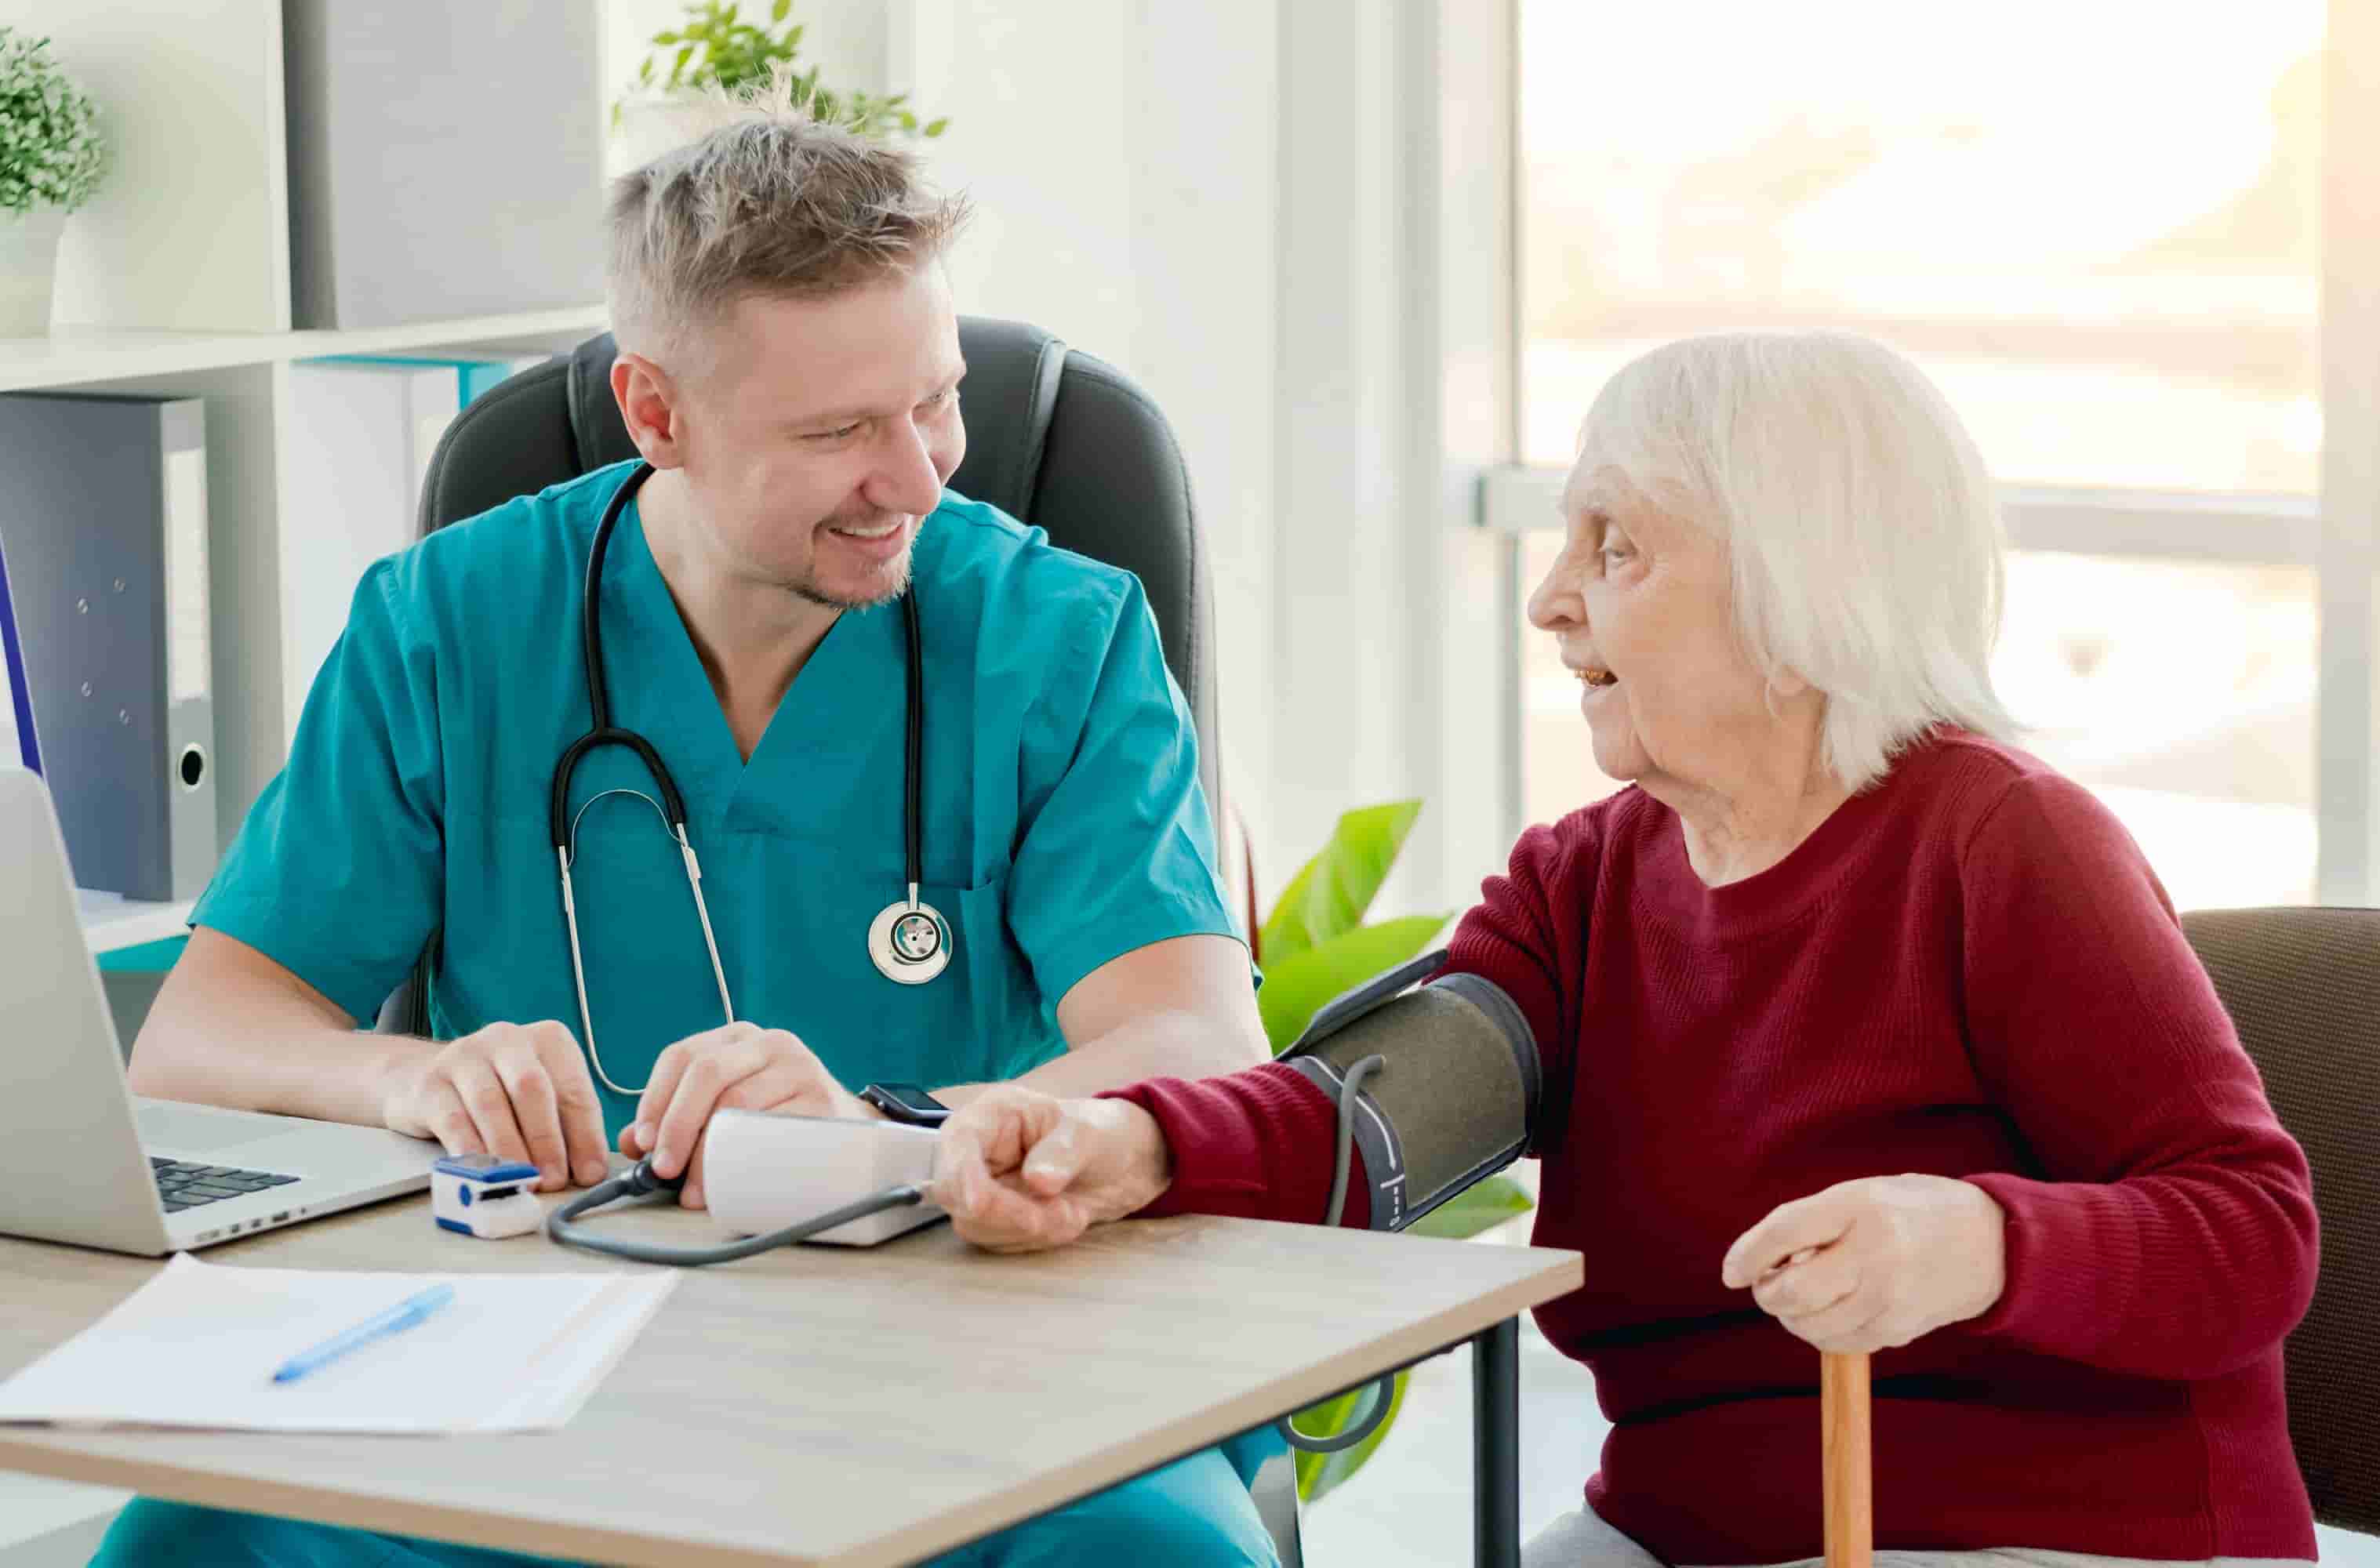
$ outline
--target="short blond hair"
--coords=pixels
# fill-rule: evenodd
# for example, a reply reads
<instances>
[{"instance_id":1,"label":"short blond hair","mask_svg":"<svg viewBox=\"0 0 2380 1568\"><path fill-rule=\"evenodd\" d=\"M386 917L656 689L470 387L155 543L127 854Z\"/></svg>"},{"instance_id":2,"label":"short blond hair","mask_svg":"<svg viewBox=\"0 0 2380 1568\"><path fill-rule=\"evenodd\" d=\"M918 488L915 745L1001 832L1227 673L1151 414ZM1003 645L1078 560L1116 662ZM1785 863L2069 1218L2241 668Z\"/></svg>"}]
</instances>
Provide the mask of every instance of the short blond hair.
<instances>
[{"instance_id":1,"label":"short blond hair","mask_svg":"<svg viewBox=\"0 0 2380 1568\"><path fill-rule=\"evenodd\" d=\"M1790 669L1824 694L1823 760L1843 786L1858 791L1882 779L1899 753L1940 724L2006 741L2016 729L1993 687L1989 667L2004 596L2004 536L1993 484L1974 442L1943 395L1912 362L1878 343L1843 332L1728 333L1677 341L1631 361L1605 384L1581 428L1581 459L1729 544L1735 627L1755 667L1772 681Z\"/></svg>"},{"instance_id":2,"label":"short blond hair","mask_svg":"<svg viewBox=\"0 0 2380 1568\"><path fill-rule=\"evenodd\" d=\"M712 92L702 113L711 124L706 134L613 180L608 208L607 302L617 344L682 374L698 374L709 361L706 328L746 296L814 298L907 272L938 258L966 221L966 202L930 191L913 155L820 122L790 103L783 72L770 87L736 98Z\"/></svg>"}]
</instances>

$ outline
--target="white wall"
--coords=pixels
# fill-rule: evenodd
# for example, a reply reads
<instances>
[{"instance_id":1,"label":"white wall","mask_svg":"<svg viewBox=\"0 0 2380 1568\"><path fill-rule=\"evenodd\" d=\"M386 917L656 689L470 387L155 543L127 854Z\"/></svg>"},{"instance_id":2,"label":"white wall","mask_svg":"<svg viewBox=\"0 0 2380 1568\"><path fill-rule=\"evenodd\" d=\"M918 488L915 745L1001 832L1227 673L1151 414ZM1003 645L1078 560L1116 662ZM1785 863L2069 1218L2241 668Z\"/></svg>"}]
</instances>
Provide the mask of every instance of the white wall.
<instances>
[{"instance_id":1,"label":"white wall","mask_svg":"<svg viewBox=\"0 0 2380 1568\"><path fill-rule=\"evenodd\" d=\"M961 310L1029 320L1132 375L1164 409L1184 446L1213 563L1225 772L1255 837L1261 885L1275 887L1304 850L1278 831L1272 723L1275 451L1278 0L1052 5L1044 0L892 0L892 79L929 116L950 115L952 127L929 151L937 182L971 195L976 216L952 263Z\"/></svg>"},{"instance_id":2,"label":"white wall","mask_svg":"<svg viewBox=\"0 0 2380 1568\"><path fill-rule=\"evenodd\" d=\"M1428 798L1428 814L1380 912L1465 905L1504 849L1496 785L1504 704L1493 686L1500 609L1491 542L1463 531L1475 464L1501 456L1506 373L1481 346L1500 329L1507 266L1496 244L1505 195L1501 108L1482 99L1485 123L1441 115L1437 102L1447 73L1500 60L1500 10L1463 0L1210 0L1196 6L1167 0L804 0L806 40L837 83L907 91L923 116L950 116L950 131L923 149L936 182L971 196L977 214L951 265L961 310L1026 320L1120 367L1163 406L1184 446L1213 562L1225 777L1250 827L1266 903L1345 808L1413 793ZM610 82L633 74L643 39L675 18L674 0L609 0Z\"/></svg>"},{"instance_id":3,"label":"white wall","mask_svg":"<svg viewBox=\"0 0 2380 1568\"><path fill-rule=\"evenodd\" d=\"M1279 0L1219 0L1196 7L1147 0L1064 6L1034 0L802 0L805 60L817 60L832 84L909 92L921 115L952 119L945 137L921 146L937 184L970 195L976 215L951 264L960 309L1030 321L1131 374L1166 411L1184 446L1213 559L1225 770L1250 817L1263 882L1275 887L1304 850L1269 838L1273 729L1267 711L1272 637L1275 316ZM606 84L628 80L654 32L675 25L677 0L606 0Z\"/></svg>"}]
</instances>

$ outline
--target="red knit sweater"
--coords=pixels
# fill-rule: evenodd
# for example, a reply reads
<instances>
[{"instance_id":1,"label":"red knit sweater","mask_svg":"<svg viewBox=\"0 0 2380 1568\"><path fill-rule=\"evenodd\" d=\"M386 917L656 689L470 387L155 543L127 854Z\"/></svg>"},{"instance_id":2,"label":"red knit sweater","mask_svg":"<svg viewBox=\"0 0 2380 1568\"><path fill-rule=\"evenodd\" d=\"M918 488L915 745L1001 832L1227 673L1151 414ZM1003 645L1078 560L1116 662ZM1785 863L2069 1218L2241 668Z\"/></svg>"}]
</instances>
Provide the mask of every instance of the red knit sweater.
<instances>
[{"instance_id":1,"label":"red knit sweater","mask_svg":"<svg viewBox=\"0 0 2380 1568\"><path fill-rule=\"evenodd\" d=\"M1547 1057L1538 1243L1585 1254L1586 1286L1536 1310L1549 1341L1590 1367L1612 1430L1585 1494L1597 1514L1673 1562L1770 1563L1821 1551L1816 1353L1719 1281L1727 1248L1774 1207L1848 1178L1913 1171L1972 1179L2006 1210L2007 1290L1988 1314L1874 1357L1876 1543L1881 1549L2031 1547L2164 1559L2314 1556L2311 1509L2287 1437L2279 1345L2312 1295L2318 1249L2308 1174L2138 849L2095 798L2023 754L1956 731L1904 754L1884 783L1844 805L1777 867L1714 889L1691 871L1675 814L1633 788L1525 836L1451 942L1451 969L1484 974L1517 999ZM1125 1092L1158 1116L1173 1148L1174 1184L1152 1210L1318 1219L1330 1185L1333 1105L1298 1075L1270 1065L1202 1084L1163 1080ZM1345 1223L1367 1223L1359 1181Z\"/></svg>"}]
</instances>

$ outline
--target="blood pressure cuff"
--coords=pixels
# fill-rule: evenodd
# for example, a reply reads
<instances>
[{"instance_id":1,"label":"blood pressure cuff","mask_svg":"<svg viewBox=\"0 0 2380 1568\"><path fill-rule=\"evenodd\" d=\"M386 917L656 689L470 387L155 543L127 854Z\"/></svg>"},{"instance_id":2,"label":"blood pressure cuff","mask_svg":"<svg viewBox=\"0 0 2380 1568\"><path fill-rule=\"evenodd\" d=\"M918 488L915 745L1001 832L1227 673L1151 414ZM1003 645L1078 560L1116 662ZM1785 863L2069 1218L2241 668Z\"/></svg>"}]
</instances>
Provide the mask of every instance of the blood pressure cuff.
<instances>
[{"instance_id":1,"label":"blood pressure cuff","mask_svg":"<svg viewBox=\"0 0 2380 1568\"><path fill-rule=\"evenodd\" d=\"M1442 949L1423 956L1327 1004L1281 1058L1340 1104L1348 1073L1369 1057L1381 1060L1361 1077L1354 1105L1354 1140L1370 1189L1370 1228L1400 1231L1466 1188L1516 1160L1528 1144L1542 1093L1541 1055L1520 1007L1501 988L1475 974L1459 972L1423 985L1447 960Z\"/></svg>"}]
</instances>

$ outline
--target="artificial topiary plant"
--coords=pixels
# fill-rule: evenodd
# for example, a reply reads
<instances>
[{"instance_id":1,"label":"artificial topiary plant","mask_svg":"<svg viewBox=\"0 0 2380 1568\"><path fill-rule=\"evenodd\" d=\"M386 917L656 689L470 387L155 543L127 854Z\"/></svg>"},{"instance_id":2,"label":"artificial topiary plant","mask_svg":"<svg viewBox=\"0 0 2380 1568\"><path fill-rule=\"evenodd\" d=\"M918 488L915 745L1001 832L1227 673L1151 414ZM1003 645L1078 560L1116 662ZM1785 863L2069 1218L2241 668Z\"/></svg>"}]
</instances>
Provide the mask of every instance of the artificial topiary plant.
<instances>
[{"instance_id":1,"label":"artificial topiary plant","mask_svg":"<svg viewBox=\"0 0 2380 1568\"><path fill-rule=\"evenodd\" d=\"M48 42L0 26L0 211L21 216L44 208L69 214L84 205L94 193L108 167L108 154L94 103L76 88L46 49Z\"/></svg>"}]
</instances>

